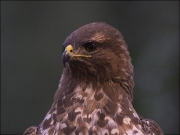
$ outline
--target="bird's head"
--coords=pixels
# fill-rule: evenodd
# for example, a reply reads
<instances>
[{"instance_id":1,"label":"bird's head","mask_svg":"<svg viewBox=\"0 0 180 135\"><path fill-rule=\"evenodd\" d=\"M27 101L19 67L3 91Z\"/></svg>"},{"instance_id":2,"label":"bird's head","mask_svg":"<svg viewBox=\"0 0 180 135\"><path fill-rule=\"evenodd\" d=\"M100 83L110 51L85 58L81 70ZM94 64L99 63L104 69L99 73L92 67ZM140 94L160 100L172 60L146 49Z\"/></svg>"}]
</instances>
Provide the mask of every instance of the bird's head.
<instances>
[{"instance_id":1,"label":"bird's head","mask_svg":"<svg viewBox=\"0 0 180 135\"><path fill-rule=\"evenodd\" d=\"M131 63L131 59L127 50L127 47L122 35L118 30L107 24L100 22L95 23L91 23L83 26L76 30L67 37L63 45L64 49L62 57L65 69L69 73L68 75L82 83L89 84L102 84L106 82L115 82L119 83L125 87L128 91L132 91L133 85L133 67Z\"/></svg>"}]
</instances>

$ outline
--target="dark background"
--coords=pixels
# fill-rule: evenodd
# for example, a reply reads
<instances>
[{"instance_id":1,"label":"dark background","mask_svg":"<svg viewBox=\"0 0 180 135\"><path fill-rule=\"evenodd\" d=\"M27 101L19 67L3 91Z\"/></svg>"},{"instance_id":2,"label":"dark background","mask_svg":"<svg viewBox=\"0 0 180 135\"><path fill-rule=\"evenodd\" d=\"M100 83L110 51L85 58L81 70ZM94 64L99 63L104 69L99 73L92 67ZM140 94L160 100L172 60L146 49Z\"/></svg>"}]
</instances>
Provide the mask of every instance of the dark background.
<instances>
[{"instance_id":1,"label":"dark background","mask_svg":"<svg viewBox=\"0 0 180 135\"><path fill-rule=\"evenodd\" d=\"M61 59L62 51L62 44L67 36L76 29L85 24L98 21L105 22L120 30L124 36L128 46L134 67L135 80L134 97L133 104L138 113L144 117L155 120L162 128L165 134L179 134L179 1L163 1L155 2L149 1L145 2L117 1L109 1L105 2L95 1L76 2L58 1L14 1L3 1L1 4L1 133L5 134L9 133L13 134L18 133L22 134L26 128L32 125L38 124L43 120L53 101L53 97L58 85L61 75L63 67Z\"/></svg>"}]
</instances>

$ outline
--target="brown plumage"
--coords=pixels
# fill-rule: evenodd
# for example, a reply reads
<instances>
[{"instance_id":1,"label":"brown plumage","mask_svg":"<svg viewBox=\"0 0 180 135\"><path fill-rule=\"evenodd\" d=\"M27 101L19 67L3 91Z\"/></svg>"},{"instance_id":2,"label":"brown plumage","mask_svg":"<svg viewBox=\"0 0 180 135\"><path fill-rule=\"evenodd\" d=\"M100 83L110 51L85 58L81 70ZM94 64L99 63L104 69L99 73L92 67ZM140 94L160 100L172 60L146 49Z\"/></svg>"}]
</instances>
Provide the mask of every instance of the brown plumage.
<instances>
[{"instance_id":1,"label":"brown plumage","mask_svg":"<svg viewBox=\"0 0 180 135\"><path fill-rule=\"evenodd\" d=\"M133 88L134 84L133 77L133 68L127 47L122 35L118 30L105 23L98 22L88 24L78 29L68 36L63 45L64 49L62 58L65 67L57 90L54 97L54 103L42 122L37 128L30 128L30 130L26 130L24 134L31 134L29 131L39 134L46 135L89 135L96 134L101 135L108 134L121 135L134 134L139 135L144 134L153 135L163 135L161 128L154 121L142 118L135 110L132 105L133 95Z\"/></svg>"}]
</instances>

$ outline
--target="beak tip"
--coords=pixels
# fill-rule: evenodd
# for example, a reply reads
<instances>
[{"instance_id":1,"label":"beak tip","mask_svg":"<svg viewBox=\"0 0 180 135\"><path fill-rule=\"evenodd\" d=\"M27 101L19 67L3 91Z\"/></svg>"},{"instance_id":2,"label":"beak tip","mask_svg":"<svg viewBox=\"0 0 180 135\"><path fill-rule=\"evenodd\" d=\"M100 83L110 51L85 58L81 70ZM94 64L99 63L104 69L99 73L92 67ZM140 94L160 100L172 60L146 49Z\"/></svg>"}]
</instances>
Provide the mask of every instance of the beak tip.
<instances>
[{"instance_id":1,"label":"beak tip","mask_svg":"<svg viewBox=\"0 0 180 135\"><path fill-rule=\"evenodd\" d=\"M67 51L65 51L62 56L63 64L66 69L66 67L67 61L68 63L71 57L68 53L65 52Z\"/></svg>"}]
</instances>

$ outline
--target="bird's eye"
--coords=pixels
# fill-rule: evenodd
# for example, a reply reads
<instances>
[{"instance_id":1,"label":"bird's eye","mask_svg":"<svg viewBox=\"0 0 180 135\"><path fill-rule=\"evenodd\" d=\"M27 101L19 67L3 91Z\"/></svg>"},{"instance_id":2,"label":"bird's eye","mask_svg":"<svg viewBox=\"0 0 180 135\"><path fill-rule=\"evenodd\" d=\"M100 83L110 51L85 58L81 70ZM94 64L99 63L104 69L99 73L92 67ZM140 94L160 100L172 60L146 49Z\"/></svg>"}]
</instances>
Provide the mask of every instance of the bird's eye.
<instances>
[{"instance_id":1,"label":"bird's eye","mask_svg":"<svg viewBox=\"0 0 180 135\"><path fill-rule=\"evenodd\" d=\"M92 42L90 42L85 44L84 43L84 47L86 51L90 52L95 50L96 48L96 44Z\"/></svg>"}]
</instances>

